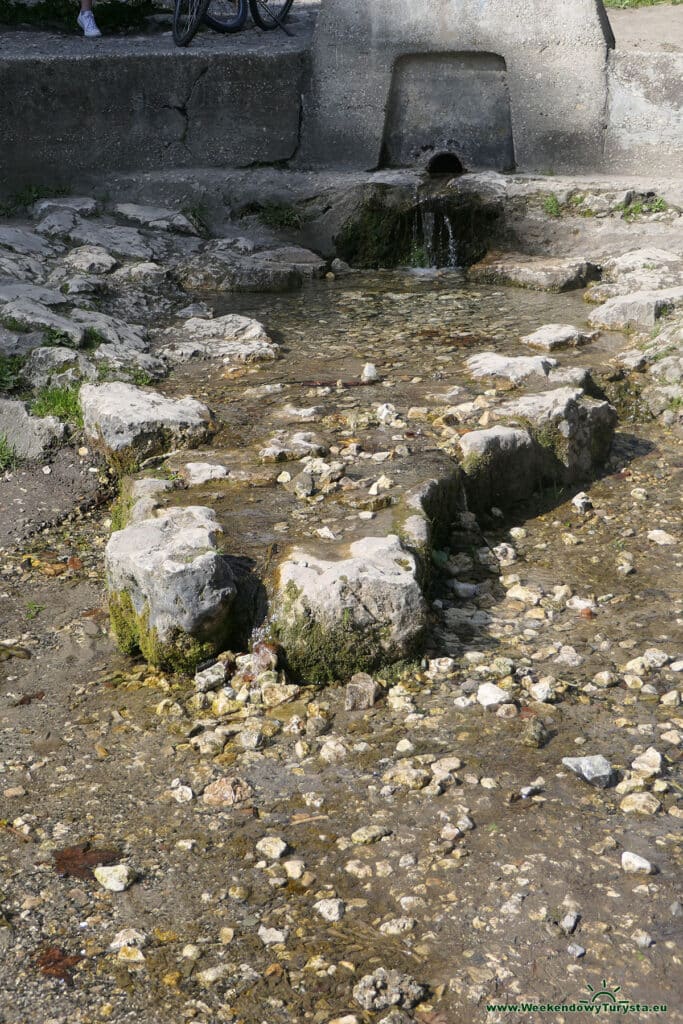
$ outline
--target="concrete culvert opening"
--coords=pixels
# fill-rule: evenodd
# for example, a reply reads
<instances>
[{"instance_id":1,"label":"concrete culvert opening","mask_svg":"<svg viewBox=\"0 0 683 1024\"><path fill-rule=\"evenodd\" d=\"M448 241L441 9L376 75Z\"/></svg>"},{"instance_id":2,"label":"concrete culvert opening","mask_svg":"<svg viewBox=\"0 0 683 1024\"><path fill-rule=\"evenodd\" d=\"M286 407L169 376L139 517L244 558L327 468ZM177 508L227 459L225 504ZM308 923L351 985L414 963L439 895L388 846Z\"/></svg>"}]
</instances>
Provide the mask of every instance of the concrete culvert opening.
<instances>
[{"instance_id":1,"label":"concrete culvert opening","mask_svg":"<svg viewBox=\"0 0 683 1024\"><path fill-rule=\"evenodd\" d=\"M459 157L453 153L449 152L442 152L433 156L429 161L426 169L428 174L434 176L453 175L457 175L465 173L465 169Z\"/></svg>"}]
</instances>

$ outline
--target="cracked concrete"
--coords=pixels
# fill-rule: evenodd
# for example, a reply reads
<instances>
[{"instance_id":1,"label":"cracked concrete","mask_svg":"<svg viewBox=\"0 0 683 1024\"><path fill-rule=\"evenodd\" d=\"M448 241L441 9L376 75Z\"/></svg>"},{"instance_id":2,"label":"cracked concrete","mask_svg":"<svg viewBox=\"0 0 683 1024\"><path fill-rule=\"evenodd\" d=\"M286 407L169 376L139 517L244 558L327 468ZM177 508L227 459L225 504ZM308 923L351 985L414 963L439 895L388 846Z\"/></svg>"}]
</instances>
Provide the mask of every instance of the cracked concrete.
<instances>
[{"instance_id":1,"label":"cracked concrete","mask_svg":"<svg viewBox=\"0 0 683 1024\"><path fill-rule=\"evenodd\" d=\"M88 173L178 167L244 167L290 159L298 146L302 87L314 18L306 8L292 22L293 35L248 31L231 38L203 32L189 51L175 49L169 37L108 37L91 46L76 37L62 37L43 33L13 32L3 37L3 59L0 63L0 90L4 98L0 113L0 190L11 192L28 185L67 186ZM25 124L33 126L29 136Z\"/></svg>"}]
</instances>

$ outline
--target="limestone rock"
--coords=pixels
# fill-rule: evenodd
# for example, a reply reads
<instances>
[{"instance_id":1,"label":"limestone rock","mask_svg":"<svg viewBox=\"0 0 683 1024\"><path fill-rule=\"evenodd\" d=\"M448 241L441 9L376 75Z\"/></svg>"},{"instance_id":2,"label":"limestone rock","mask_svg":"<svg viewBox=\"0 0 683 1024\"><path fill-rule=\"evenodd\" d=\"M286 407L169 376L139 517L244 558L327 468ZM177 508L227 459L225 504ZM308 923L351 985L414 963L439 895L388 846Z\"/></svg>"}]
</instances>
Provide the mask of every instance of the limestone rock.
<instances>
[{"instance_id":1,"label":"limestone rock","mask_svg":"<svg viewBox=\"0 0 683 1024\"><path fill-rule=\"evenodd\" d=\"M547 379L551 369L557 365L556 360L539 356L535 357L508 357L492 352L485 352L469 358L466 362L466 366L474 378L502 378L517 383L530 377L536 376Z\"/></svg>"},{"instance_id":2,"label":"limestone rock","mask_svg":"<svg viewBox=\"0 0 683 1024\"><path fill-rule=\"evenodd\" d=\"M130 448L139 458L161 453L172 447L190 446L207 440L213 429L213 417L209 409L197 400L190 398L176 400L124 383L110 383L98 385L85 385L81 388L80 397L84 418L84 428L87 436L94 440L100 439L108 449L116 452Z\"/></svg>"},{"instance_id":3,"label":"limestone rock","mask_svg":"<svg viewBox=\"0 0 683 1024\"><path fill-rule=\"evenodd\" d=\"M91 382L97 380L98 373L94 364L80 352L65 347L39 347L32 351L23 367L22 374L34 389L69 386L86 381Z\"/></svg>"},{"instance_id":4,"label":"limestone rock","mask_svg":"<svg viewBox=\"0 0 683 1024\"><path fill-rule=\"evenodd\" d=\"M559 292L585 287L588 282L596 278L598 273L596 266L588 261L576 258L534 257L519 253L510 253L502 254L491 253L480 262L471 267L468 272L469 279L480 283L513 285L537 290Z\"/></svg>"},{"instance_id":5,"label":"limestone rock","mask_svg":"<svg viewBox=\"0 0 683 1024\"><path fill-rule=\"evenodd\" d=\"M17 457L28 461L41 459L53 448L61 442L65 434L65 426L54 416L40 418L31 416L27 405L20 401L0 398L0 436L4 436L7 443L14 451Z\"/></svg>"},{"instance_id":6,"label":"limestone rock","mask_svg":"<svg viewBox=\"0 0 683 1024\"><path fill-rule=\"evenodd\" d=\"M607 788L614 782L614 771L609 761L603 755L593 755L595 756L568 757L562 758L562 764L568 768L586 782L598 788Z\"/></svg>"},{"instance_id":7,"label":"limestone rock","mask_svg":"<svg viewBox=\"0 0 683 1024\"><path fill-rule=\"evenodd\" d=\"M26 300L34 302L50 307L63 305L69 301L62 292L40 285L16 281L4 282L0 281L0 305L17 300Z\"/></svg>"},{"instance_id":8,"label":"limestone rock","mask_svg":"<svg viewBox=\"0 0 683 1024\"><path fill-rule=\"evenodd\" d=\"M537 449L529 433L523 429L504 426L495 426L487 429L471 431L460 437L459 445L463 458L463 468L467 477L467 489L474 507L489 507L493 503L513 503L533 491L539 476L539 462Z\"/></svg>"},{"instance_id":9,"label":"limestone rock","mask_svg":"<svg viewBox=\"0 0 683 1024\"><path fill-rule=\"evenodd\" d=\"M365 1010L382 1010L393 1006L410 1008L416 1005L425 995L425 989L411 977L396 970L390 970L380 967L371 974L365 975L353 989L353 996L356 1002Z\"/></svg>"},{"instance_id":10,"label":"limestone rock","mask_svg":"<svg viewBox=\"0 0 683 1024\"><path fill-rule=\"evenodd\" d=\"M85 329L71 319L53 312L46 305L25 297L6 302L0 308L0 322L10 323L14 322L29 330L48 330L56 333L77 347L82 344L85 336Z\"/></svg>"},{"instance_id":11,"label":"limestone rock","mask_svg":"<svg viewBox=\"0 0 683 1024\"><path fill-rule=\"evenodd\" d=\"M92 275L100 275L107 274L118 266L118 260L101 246L93 245L84 245L72 249L63 257L61 264L77 274Z\"/></svg>"},{"instance_id":12,"label":"limestone rock","mask_svg":"<svg viewBox=\"0 0 683 1024\"><path fill-rule=\"evenodd\" d=\"M641 328L652 328L661 316L677 308L683 307L683 286L654 290L643 290L611 298L591 312L589 320L592 325L611 329L620 329L632 327Z\"/></svg>"},{"instance_id":13,"label":"limestone rock","mask_svg":"<svg viewBox=\"0 0 683 1024\"><path fill-rule=\"evenodd\" d=\"M595 337L595 332L585 332L574 326L562 324L547 324L521 339L523 343L531 347L550 352L559 348L574 347L591 340Z\"/></svg>"},{"instance_id":14,"label":"limestone rock","mask_svg":"<svg viewBox=\"0 0 683 1024\"><path fill-rule=\"evenodd\" d=\"M196 228L187 217L180 212L165 208L149 206L132 203L121 203L114 207L115 213L127 220L143 227L191 235L197 234Z\"/></svg>"},{"instance_id":15,"label":"limestone rock","mask_svg":"<svg viewBox=\"0 0 683 1024\"><path fill-rule=\"evenodd\" d=\"M164 356L173 362L183 362L191 358L220 359L226 364L235 363L247 363L275 358L279 349L271 340L260 322L246 317L232 314L210 319L195 317L185 320L182 324L164 331L162 335L166 342L161 351Z\"/></svg>"},{"instance_id":16,"label":"limestone rock","mask_svg":"<svg viewBox=\"0 0 683 1024\"><path fill-rule=\"evenodd\" d=\"M636 813L646 815L654 815L661 809L661 803L651 792L635 792L626 795L619 805L621 809L624 813Z\"/></svg>"},{"instance_id":17,"label":"limestone rock","mask_svg":"<svg viewBox=\"0 0 683 1024\"><path fill-rule=\"evenodd\" d=\"M492 411L495 418L521 422L529 430L544 456L540 464L544 476L562 478L567 482L588 478L605 460L609 452L617 419L617 412L608 402L587 398L581 389L561 388L525 397L504 403Z\"/></svg>"},{"instance_id":18,"label":"limestone rock","mask_svg":"<svg viewBox=\"0 0 683 1024\"><path fill-rule=\"evenodd\" d=\"M284 292L298 289L302 286L303 276L297 264L276 258L275 252L271 251L263 254L242 252L231 240L218 240L207 244L202 252L191 257L178 268L176 275L182 287L189 291L268 292Z\"/></svg>"},{"instance_id":19,"label":"limestone rock","mask_svg":"<svg viewBox=\"0 0 683 1024\"><path fill-rule=\"evenodd\" d=\"M232 630L231 611L236 593L236 584L228 561L218 550L217 541L220 529L212 510L200 507L170 508L112 534L105 551L105 564L112 625L120 647L129 652L139 648L149 663L191 669L220 650Z\"/></svg>"},{"instance_id":20,"label":"limestone rock","mask_svg":"<svg viewBox=\"0 0 683 1024\"><path fill-rule=\"evenodd\" d=\"M381 692L380 687L372 677L366 673L356 673L347 685L345 696L345 710L367 710L375 704Z\"/></svg>"},{"instance_id":21,"label":"limestone rock","mask_svg":"<svg viewBox=\"0 0 683 1024\"><path fill-rule=\"evenodd\" d=\"M376 665L399 660L412 652L426 624L426 606L417 577L417 565L414 557L395 535L362 539L341 550L337 561L326 560L295 548L279 568L274 604L273 621L293 670L305 678L331 679L349 677L355 670L369 670Z\"/></svg>"}]
</instances>

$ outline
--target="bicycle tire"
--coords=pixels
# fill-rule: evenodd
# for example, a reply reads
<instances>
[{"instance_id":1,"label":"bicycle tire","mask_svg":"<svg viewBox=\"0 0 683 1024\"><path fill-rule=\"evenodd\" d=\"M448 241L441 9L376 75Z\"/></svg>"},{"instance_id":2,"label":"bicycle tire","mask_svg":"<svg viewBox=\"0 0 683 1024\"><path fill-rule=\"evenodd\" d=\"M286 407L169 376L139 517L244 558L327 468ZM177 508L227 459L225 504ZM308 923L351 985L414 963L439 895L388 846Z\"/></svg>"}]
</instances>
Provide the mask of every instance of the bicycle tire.
<instances>
[{"instance_id":1,"label":"bicycle tire","mask_svg":"<svg viewBox=\"0 0 683 1024\"><path fill-rule=\"evenodd\" d=\"M293 4L293 0L249 0L249 5L254 23L260 28L265 31L273 30L281 26L286 19Z\"/></svg>"},{"instance_id":2,"label":"bicycle tire","mask_svg":"<svg viewBox=\"0 0 683 1024\"><path fill-rule=\"evenodd\" d=\"M210 0L175 0L172 29L173 38L176 45L180 47L186 47L194 37L201 24Z\"/></svg>"},{"instance_id":3,"label":"bicycle tire","mask_svg":"<svg viewBox=\"0 0 683 1024\"><path fill-rule=\"evenodd\" d=\"M204 16L204 22L215 31L222 33L231 33L238 32L245 24L249 10L248 0L209 0L206 12Z\"/></svg>"}]
</instances>

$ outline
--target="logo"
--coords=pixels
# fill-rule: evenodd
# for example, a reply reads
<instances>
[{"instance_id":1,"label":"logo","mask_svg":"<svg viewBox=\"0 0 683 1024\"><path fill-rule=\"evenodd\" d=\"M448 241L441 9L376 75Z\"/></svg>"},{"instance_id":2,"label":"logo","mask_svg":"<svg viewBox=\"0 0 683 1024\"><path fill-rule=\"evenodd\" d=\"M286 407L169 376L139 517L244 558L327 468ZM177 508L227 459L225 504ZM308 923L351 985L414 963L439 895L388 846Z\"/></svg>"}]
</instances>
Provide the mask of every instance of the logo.
<instances>
[{"instance_id":1,"label":"logo","mask_svg":"<svg viewBox=\"0 0 683 1024\"><path fill-rule=\"evenodd\" d=\"M526 1013L530 1012L545 1013L556 1013L585 1014L594 1016L615 1014L620 1015L628 1015L634 1013L667 1013L667 1003L659 1002L652 1004L637 1002L619 996L621 985L610 986L607 979L603 978L599 989L595 989L591 984L586 985L589 996L575 1001L558 1003L551 1000L513 1004L487 1004L487 1012Z\"/></svg>"}]
</instances>

